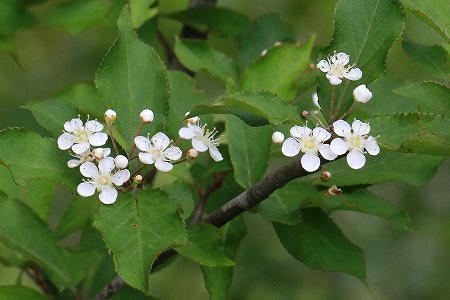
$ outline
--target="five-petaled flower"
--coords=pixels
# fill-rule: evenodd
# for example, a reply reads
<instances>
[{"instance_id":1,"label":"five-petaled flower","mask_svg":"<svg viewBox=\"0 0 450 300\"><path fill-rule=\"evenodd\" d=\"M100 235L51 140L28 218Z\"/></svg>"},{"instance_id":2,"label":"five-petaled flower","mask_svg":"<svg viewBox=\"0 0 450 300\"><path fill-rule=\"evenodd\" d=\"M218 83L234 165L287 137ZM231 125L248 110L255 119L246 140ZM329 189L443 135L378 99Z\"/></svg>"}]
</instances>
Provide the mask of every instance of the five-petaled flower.
<instances>
[{"instance_id":1,"label":"five-petaled flower","mask_svg":"<svg viewBox=\"0 0 450 300\"><path fill-rule=\"evenodd\" d=\"M349 62L350 58L346 53L340 52L333 55L326 60L321 60L316 66L323 72L327 73L326 76L332 85L338 85L342 82L342 78L345 78L349 80L359 80L362 76L362 71L358 68L353 68L354 65L346 66Z\"/></svg>"},{"instance_id":2,"label":"five-petaled flower","mask_svg":"<svg viewBox=\"0 0 450 300\"><path fill-rule=\"evenodd\" d=\"M287 138L283 143L282 148L282 152L285 156L292 157L297 155L300 151L304 153L301 159L301 164L304 169L309 172L315 172L320 166L320 159L317 154L320 153L322 157L328 160L333 160L338 156L332 152L329 144L323 144L332 136L328 131L321 127L317 127L312 130L305 126L295 126L290 129L291 137Z\"/></svg>"},{"instance_id":3,"label":"five-petaled flower","mask_svg":"<svg viewBox=\"0 0 450 300\"><path fill-rule=\"evenodd\" d=\"M67 166L70 168L74 168L80 165L85 162L91 162L97 159L97 160L102 159L109 156L111 152L111 149L107 148L97 148L92 151L89 149L83 153L74 155L75 159L72 159L67 162ZM101 157L99 157L99 158L95 156L94 152L98 152L98 149L102 150L101 151Z\"/></svg>"},{"instance_id":4,"label":"five-petaled flower","mask_svg":"<svg viewBox=\"0 0 450 300\"><path fill-rule=\"evenodd\" d=\"M168 147L171 141L163 132L157 132L151 139L151 141L148 137L140 136L136 136L134 141L138 149L142 151L138 155L141 162L145 164L155 164L156 169L162 172L168 172L173 169L173 164L169 162L173 160L178 160L182 157L182 152L180 148L175 146Z\"/></svg>"},{"instance_id":5,"label":"five-petaled flower","mask_svg":"<svg viewBox=\"0 0 450 300\"><path fill-rule=\"evenodd\" d=\"M330 145L333 152L337 155L341 155L349 151L346 157L349 166L354 169L360 169L365 165L366 159L364 155L364 149L371 155L377 155L380 151L379 145L377 143L376 139L372 136L367 136L370 131L370 125L355 119L351 126L345 120L338 120L333 123L333 131L342 138L337 138L333 139Z\"/></svg>"},{"instance_id":6,"label":"five-petaled flower","mask_svg":"<svg viewBox=\"0 0 450 300\"><path fill-rule=\"evenodd\" d=\"M81 174L88 179L78 185L77 190L78 194L83 197L88 197L93 195L96 190L100 192L99 197L100 201L105 204L111 204L116 201L118 193L114 186L122 186L130 177L130 173L128 169L112 172L115 168L114 157L107 157L99 161L98 166L91 162L84 162L80 167Z\"/></svg>"},{"instance_id":7,"label":"five-petaled flower","mask_svg":"<svg viewBox=\"0 0 450 300\"><path fill-rule=\"evenodd\" d=\"M108 134L101 132L104 127L102 124L95 120L88 120L84 126L82 120L79 118L75 118L71 120L64 123L64 128L65 132L61 135L59 137L57 141L58 147L62 150L68 150L70 147L75 154L81 154L90 149L90 145L97 147L104 145L108 138Z\"/></svg>"},{"instance_id":8,"label":"five-petaled flower","mask_svg":"<svg viewBox=\"0 0 450 300\"><path fill-rule=\"evenodd\" d=\"M210 130L206 129L207 124L200 126L200 121L198 117L194 121L188 122L187 127L180 128L179 132L179 136L184 139L191 139L192 147L199 152L204 152L208 150L211 156L215 161L220 161L224 159L222 155L217 148L220 144L222 140L222 136L215 138L215 135L218 133L216 129Z\"/></svg>"}]
</instances>

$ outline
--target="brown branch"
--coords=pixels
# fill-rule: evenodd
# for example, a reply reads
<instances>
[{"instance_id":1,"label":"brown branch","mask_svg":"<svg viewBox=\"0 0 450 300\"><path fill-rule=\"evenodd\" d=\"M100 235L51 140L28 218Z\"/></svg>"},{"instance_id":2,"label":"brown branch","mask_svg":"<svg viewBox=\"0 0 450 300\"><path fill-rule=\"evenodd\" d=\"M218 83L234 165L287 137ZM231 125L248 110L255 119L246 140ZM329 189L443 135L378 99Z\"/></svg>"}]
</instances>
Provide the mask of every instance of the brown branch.
<instances>
[{"instance_id":1,"label":"brown branch","mask_svg":"<svg viewBox=\"0 0 450 300\"><path fill-rule=\"evenodd\" d=\"M125 285L125 282L118 276L117 276L94 298L98 300L105 299L106 299L110 297L116 293L119 288Z\"/></svg>"}]
</instances>

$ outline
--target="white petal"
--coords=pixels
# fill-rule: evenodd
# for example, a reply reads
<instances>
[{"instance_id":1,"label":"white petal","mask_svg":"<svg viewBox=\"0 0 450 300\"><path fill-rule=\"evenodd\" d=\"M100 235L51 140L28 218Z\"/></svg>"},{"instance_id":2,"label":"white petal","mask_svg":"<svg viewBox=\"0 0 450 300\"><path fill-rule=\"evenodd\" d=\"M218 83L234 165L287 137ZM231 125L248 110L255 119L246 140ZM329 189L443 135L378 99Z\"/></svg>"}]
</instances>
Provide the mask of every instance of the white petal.
<instances>
[{"instance_id":1,"label":"white petal","mask_svg":"<svg viewBox=\"0 0 450 300\"><path fill-rule=\"evenodd\" d=\"M350 59L349 55L343 52L339 52L332 57L332 61L333 63L337 63L343 66L347 65L349 63Z\"/></svg>"},{"instance_id":2,"label":"white petal","mask_svg":"<svg viewBox=\"0 0 450 300\"><path fill-rule=\"evenodd\" d=\"M107 204L111 204L115 202L117 198L118 194L117 190L115 188L111 187L104 187L99 195L99 198L102 203Z\"/></svg>"},{"instance_id":3,"label":"white petal","mask_svg":"<svg viewBox=\"0 0 450 300\"><path fill-rule=\"evenodd\" d=\"M340 78L334 75L326 74L326 76L332 85L338 85L343 81Z\"/></svg>"},{"instance_id":4,"label":"white petal","mask_svg":"<svg viewBox=\"0 0 450 300\"><path fill-rule=\"evenodd\" d=\"M193 139L192 137L192 145L194 149L200 152L204 152L209 149L208 148L203 142L194 137Z\"/></svg>"},{"instance_id":5,"label":"white petal","mask_svg":"<svg viewBox=\"0 0 450 300\"><path fill-rule=\"evenodd\" d=\"M287 138L283 143L281 151L285 156L290 157L296 156L300 151L301 147L301 143L299 142L295 139L291 137L289 138Z\"/></svg>"},{"instance_id":6,"label":"white petal","mask_svg":"<svg viewBox=\"0 0 450 300\"><path fill-rule=\"evenodd\" d=\"M321 106L320 105L318 96L317 92L313 93L312 96L313 104L320 110L321 110Z\"/></svg>"},{"instance_id":7,"label":"white petal","mask_svg":"<svg viewBox=\"0 0 450 300\"><path fill-rule=\"evenodd\" d=\"M70 168L74 168L80 165L82 161L78 159L72 159L67 162L67 166Z\"/></svg>"},{"instance_id":8,"label":"white petal","mask_svg":"<svg viewBox=\"0 0 450 300\"><path fill-rule=\"evenodd\" d=\"M327 61L326 60L322 60L317 64L317 68L318 68L323 72L329 72L330 68L330 67Z\"/></svg>"},{"instance_id":9,"label":"white petal","mask_svg":"<svg viewBox=\"0 0 450 300\"><path fill-rule=\"evenodd\" d=\"M364 147L370 155L375 155L379 154L380 150L380 148L376 140L373 136L369 136L364 143Z\"/></svg>"},{"instance_id":10,"label":"white petal","mask_svg":"<svg viewBox=\"0 0 450 300\"><path fill-rule=\"evenodd\" d=\"M115 163L114 158L110 157L106 157L99 161L98 167L101 173L106 174L110 174L111 172L115 167Z\"/></svg>"},{"instance_id":11,"label":"white petal","mask_svg":"<svg viewBox=\"0 0 450 300\"><path fill-rule=\"evenodd\" d=\"M75 144L70 148L75 152L75 153L79 155L82 154L88 150L90 146L88 142L81 142L83 143Z\"/></svg>"},{"instance_id":12,"label":"white petal","mask_svg":"<svg viewBox=\"0 0 450 300\"><path fill-rule=\"evenodd\" d=\"M92 196L95 192L96 188L95 187L92 183L85 182L81 182L77 187L77 191L79 195L83 197L87 197Z\"/></svg>"},{"instance_id":13,"label":"white petal","mask_svg":"<svg viewBox=\"0 0 450 300\"><path fill-rule=\"evenodd\" d=\"M80 171L81 173L84 177L95 178L99 176L99 172L97 167L94 163L90 162L84 162L80 167Z\"/></svg>"},{"instance_id":14,"label":"white petal","mask_svg":"<svg viewBox=\"0 0 450 300\"><path fill-rule=\"evenodd\" d=\"M172 170L173 166L171 163L160 160L158 160L155 162L155 166L159 171L164 172L170 172L168 171Z\"/></svg>"},{"instance_id":15,"label":"white petal","mask_svg":"<svg viewBox=\"0 0 450 300\"><path fill-rule=\"evenodd\" d=\"M355 80L359 80L362 76L362 71L358 68L355 68L351 69L343 76L347 79L355 81Z\"/></svg>"},{"instance_id":16,"label":"white petal","mask_svg":"<svg viewBox=\"0 0 450 300\"><path fill-rule=\"evenodd\" d=\"M68 121L64 123L64 130L68 132L73 132L74 130L71 124L71 121Z\"/></svg>"},{"instance_id":17,"label":"white petal","mask_svg":"<svg viewBox=\"0 0 450 300\"><path fill-rule=\"evenodd\" d=\"M302 156L301 160L301 164L304 169L309 172L313 172L317 170L320 166L320 158L317 156L310 153L306 153Z\"/></svg>"},{"instance_id":18,"label":"white petal","mask_svg":"<svg viewBox=\"0 0 450 300\"><path fill-rule=\"evenodd\" d=\"M309 128L305 126L296 126L298 125L294 126L290 129L290 134L294 137L298 138L302 138L308 136L312 133L312 130Z\"/></svg>"},{"instance_id":19,"label":"white petal","mask_svg":"<svg viewBox=\"0 0 450 300\"><path fill-rule=\"evenodd\" d=\"M101 123L96 120L89 120L91 121L87 121L85 125L85 128L92 132L97 132L102 131L104 127Z\"/></svg>"},{"instance_id":20,"label":"white petal","mask_svg":"<svg viewBox=\"0 0 450 300\"><path fill-rule=\"evenodd\" d=\"M71 123L72 128L74 131L77 130L81 129L83 125L82 119L81 121L79 118L75 118L70 121Z\"/></svg>"},{"instance_id":21,"label":"white petal","mask_svg":"<svg viewBox=\"0 0 450 300\"><path fill-rule=\"evenodd\" d=\"M365 135L369 133L371 128L369 124L361 122L362 121L358 120L355 119L352 124L352 129L355 134L361 135Z\"/></svg>"},{"instance_id":22,"label":"white petal","mask_svg":"<svg viewBox=\"0 0 450 300\"><path fill-rule=\"evenodd\" d=\"M62 150L66 150L70 148L74 143L74 139L72 135L68 133L63 133L63 134L59 136L57 141L58 147L58 148Z\"/></svg>"},{"instance_id":23,"label":"white petal","mask_svg":"<svg viewBox=\"0 0 450 300\"><path fill-rule=\"evenodd\" d=\"M332 140L330 144L331 151L337 155L341 155L347 152L348 150L348 143L343 140L344 139L338 138L336 138Z\"/></svg>"},{"instance_id":24,"label":"white petal","mask_svg":"<svg viewBox=\"0 0 450 300\"><path fill-rule=\"evenodd\" d=\"M89 136L89 143L93 146L101 146L105 144L108 138L108 135L105 133L99 132L97 132Z\"/></svg>"},{"instance_id":25,"label":"white petal","mask_svg":"<svg viewBox=\"0 0 450 300\"><path fill-rule=\"evenodd\" d=\"M192 128L188 127L181 127L179 131L179 136L184 139L190 139L194 137L195 135L194 130Z\"/></svg>"},{"instance_id":26,"label":"white petal","mask_svg":"<svg viewBox=\"0 0 450 300\"><path fill-rule=\"evenodd\" d=\"M322 144L320 145L319 146L319 151L322 157L328 160L334 160L337 156L338 155L331 150L331 146L328 144Z\"/></svg>"},{"instance_id":27,"label":"white petal","mask_svg":"<svg viewBox=\"0 0 450 300\"><path fill-rule=\"evenodd\" d=\"M165 157L171 160L177 160L181 158L182 154L182 152L180 148L178 147L172 146L174 147L168 147L164 152Z\"/></svg>"},{"instance_id":28,"label":"white petal","mask_svg":"<svg viewBox=\"0 0 450 300\"><path fill-rule=\"evenodd\" d=\"M143 136L136 136L134 140L134 142L139 150L144 151L144 152L149 151L150 147L150 143L148 139L149 138L147 138Z\"/></svg>"},{"instance_id":29,"label":"white petal","mask_svg":"<svg viewBox=\"0 0 450 300\"><path fill-rule=\"evenodd\" d=\"M353 169L359 169L363 167L365 165L366 159L363 153L360 151L356 149L354 149L348 153L346 158L347 160L348 165Z\"/></svg>"},{"instance_id":30,"label":"white petal","mask_svg":"<svg viewBox=\"0 0 450 300\"><path fill-rule=\"evenodd\" d=\"M151 140L154 146L159 149L166 149L170 142L169 136L168 138L164 133L160 132L157 132L151 139Z\"/></svg>"},{"instance_id":31,"label":"white petal","mask_svg":"<svg viewBox=\"0 0 450 300\"><path fill-rule=\"evenodd\" d=\"M355 101L362 103L367 103L372 97L372 92L367 88L365 84L361 84L354 89L352 94Z\"/></svg>"},{"instance_id":32,"label":"white petal","mask_svg":"<svg viewBox=\"0 0 450 300\"><path fill-rule=\"evenodd\" d=\"M140 152L138 156L139 156L139 160L143 163L146 164L152 164L154 163L152 155L144 152Z\"/></svg>"},{"instance_id":33,"label":"white petal","mask_svg":"<svg viewBox=\"0 0 450 300\"><path fill-rule=\"evenodd\" d=\"M103 148L103 153L104 153L103 157L108 157L110 154L111 153L111 149L109 148Z\"/></svg>"},{"instance_id":34,"label":"white petal","mask_svg":"<svg viewBox=\"0 0 450 300\"><path fill-rule=\"evenodd\" d=\"M209 152L214 161L221 161L223 160L223 156L222 155L219 151L217 147L213 146L212 146L210 147L209 148Z\"/></svg>"},{"instance_id":35,"label":"white petal","mask_svg":"<svg viewBox=\"0 0 450 300\"><path fill-rule=\"evenodd\" d=\"M321 127L317 127L313 129L313 137L320 143L321 143L328 140L331 136L331 133L330 133L325 129Z\"/></svg>"},{"instance_id":36,"label":"white petal","mask_svg":"<svg viewBox=\"0 0 450 300\"><path fill-rule=\"evenodd\" d=\"M120 186L124 184L125 182L129 180L130 176L130 174L129 170L125 169L126 170L120 170L114 174L111 178L111 180L116 186Z\"/></svg>"},{"instance_id":37,"label":"white petal","mask_svg":"<svg viewBox=\"0 0 450 300\"><path fill-rule=\"evenodd\" d=\"M338 136L345 137L350 135L351 133L351 128L349 124L346 121L342 120L338 120L333 123L333 130Z\"/></svg>"}]
</instances>

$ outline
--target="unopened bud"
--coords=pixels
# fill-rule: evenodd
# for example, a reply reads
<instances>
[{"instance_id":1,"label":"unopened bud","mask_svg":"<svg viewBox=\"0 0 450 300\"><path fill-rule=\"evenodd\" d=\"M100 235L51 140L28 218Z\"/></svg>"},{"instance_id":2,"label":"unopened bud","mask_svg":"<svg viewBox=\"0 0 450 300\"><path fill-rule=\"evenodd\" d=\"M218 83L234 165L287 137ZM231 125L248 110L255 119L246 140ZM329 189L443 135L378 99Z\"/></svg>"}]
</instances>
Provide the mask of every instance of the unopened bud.
<instances>
[{"instance_id":1,"label":"unopened bud","mask_svg":"<svg viewBox=\"0 0 450 300\"><path fill-rule=\"evenodd\" d=\"M362 103L367 103L372 97L372 92L366 87L367 86L363 84L361 85L360 85L353 90L353 97L355 100L356 101Z\"/></svg>"},{"instance_id":2,"label":"unopened bud","mask_svg":"<svg viewBox=\"0 0 450 300\"><path fill-rule=\"evenodd\" d=\"M331 196L337 196L341 194L342 193L342 189L339 188L335 185L334 185L328 188L328 194Z\"/></svg>"},{"instance_id":3,"label":"unopened bud","mask_svg":"<svg viewBox=\"0 0 450 300\"><path fill-rule=\"evenodd\" d=\"M104 157L104 149L102 148L97 148L93 150L93 154L94 158L99 159L103 159Z\"/></svg>"},{"instance_id":4,"label":"unopened bud","mask_svg":"<svg viewBox=\"0 0 450 300\"><path fill-rule=\"evenodd\" d=\"M142 182L143 178L140 174L138 174L133 178L133 182L136 184L140 184Z\"/></svg>"},{"instance_id":5,"label":"unopened bud","mask_svg":"<svg viewBox=\"0 0 450 300\"><path fill-rule=\"evenodd\" d=\"M275 47L280 46L283 44L279 41L276 42L272 45Z\"/></svg>"},{"instance_id":6,"label":"unopened bud","mask_svg":"<svg viewBox=\"0 0 450 300\"><path fill-rule=\"evenodd\" d=\"M268 50L269 49L265 49L263 50L262 51L260 55L262 56L265 56L267 54Z\"/></svg>"},{"instance_id":7,"label":"unopened bud","mask_svg":"<svg viewBox=\"0 0 450 300\"><path fill-rule=\"evenodd\" d=\"M281 132L277 131L272 134L272 141L277 144L283 143L284 139L284 134Z\"/></svg>"},{"instance_id":8,"label":"unopened bud","mask_svg":"<svg viewBox=\"0 0 450 300\"><path fill-rule=\"evenodd\" d=\"M126 168L128 164L128 160L125 156L121 155L117 155L114 160L115 164L115 166L119 169L124 169Z\"/></svg>"},{"instance_id":9,"label":"unopened bud","mask_svg":"<svg viewBox=\"0 0 450 300\"><path fill-rule=\"evenodd\" d=\"M307 111L302 111L301 114L302 117L305 118L309 115L309 112Z\"/></svg>"},{"instance_id":10,"label":"unopened bud","mask_svg":"<svg viewBox=\"0 0 450 300\"><path fill-rule=\"evenodd\" d=\"M327 171L324 171L320 176L321 180L325 182L329 180L331 177L331 173Z\"/></svg>"},{"instance_id":11,"label":"unopened bud","mask_svg":"<svg viewBox=\"0 0 450 300\"><path fill-rule=\"evenodd\" d=\"M113 123L116 118L117 115L115 111L111 109L109 109L105 111L104 115L105 121L109 124Z\"/></svg>"},{"instance_id":12,"label":"unopened bud","mask_svg":"<svg viewBox=\"0 0 450 300\"><path fill-rule=\"evenodd\" d=\"M184 121L188 124L197 124L198 120L199 122L199 118L198 116L194 116L194 117L189 118ZM189 111L185 113L186 118L190 113L190 111Z\"/></svg>"},{"instance_id":13,"label":"unopened bud","mask_svg":"<svg viewBox=\"0 0 450 300\"><path fill-rule=\"evenodd\" d=\"M154 118L154 114L152 110L148 109L144 109L140 114L140 119L143 123L147 124L153 122Z\"/></svg>"},{"instance_id":14,"label":"unopened bud","mask_svg":"<svg viewBox=\"0 0 450 300\"><path fill-rule=\"evenodd\" d=\"M198 157L198 152L197 150L192 148L193 149L190 149L188 150L187 155L190 159L194 159Z\"/></svg>"}]
</instances>

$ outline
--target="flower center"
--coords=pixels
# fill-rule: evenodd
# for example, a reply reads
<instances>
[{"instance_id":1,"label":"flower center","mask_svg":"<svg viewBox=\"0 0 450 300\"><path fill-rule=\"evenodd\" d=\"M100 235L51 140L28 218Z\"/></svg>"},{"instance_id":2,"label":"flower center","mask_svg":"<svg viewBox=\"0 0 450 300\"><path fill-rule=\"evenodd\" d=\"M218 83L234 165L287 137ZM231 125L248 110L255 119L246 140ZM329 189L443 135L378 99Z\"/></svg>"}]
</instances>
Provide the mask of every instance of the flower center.
<instances>
[{"instance_id":1,"label":"flower center","mask_svg":"<svg viewBox=\"0 0 450 300\"><path fill-rule=\"evenodd\" d=\"M345 75L346 69L346 68L340 65L332 65L330 69L330 73L331 73L338 77L343 77Z\"/></svg>"},{"instance_id":2,"label":"flower center","mask_svg":"<svg viewBox=\"0 0 450 300\"><path fill-rule=\"evenodd\" d=\"M106 186L110 186L112 185L111 178L110 174L103 174L101 173L99 177L98 177L96 181L98 190L99 189L100 191L102 187Z\"/></svg>"},{"instance_id":3,"label":"flower center","mask_svg":"<svg viewBox=\"0 0 450 300\"><path fill-rule=\"evenodd\" d=\"M84 142L88 142L89 141L90 131L86 129L79 129L74 132L75 140L78 143Z\"/></svg>"},{"instance_id":4,"label":"flower center","mask_svg":"<svg viewBox=\"0 0 450 300\"><path fill-rule=\"evenodd\" d=\"M154 160L155 160L162 157L163 155L163 153L161 149L156 148L152 148L149 153L150 154L151 154Z\"/></svg>"},{"instance_id":5,"label":"flower center","mask_svg":"<svg viewBox=\"0 0 450 300\"><path fill-rule=\"evenodd\" d=\"M354 135L350 137L349 141L351 148L357 149L361 149L363 145L363 139L358 135Z\"/></svg>"},{"instance_id":6,"label":"flower center","mask_svg":"<svg viewBox=\"0 0 450 300\"><path fill-rule=\"evenodd\" d=\"M303 143L302 152L306 153L307 152L316 152L317 150L317 144L314 138L313 137L309 137L305 139L304 138Z\"/></svg>"}]
</instances>

